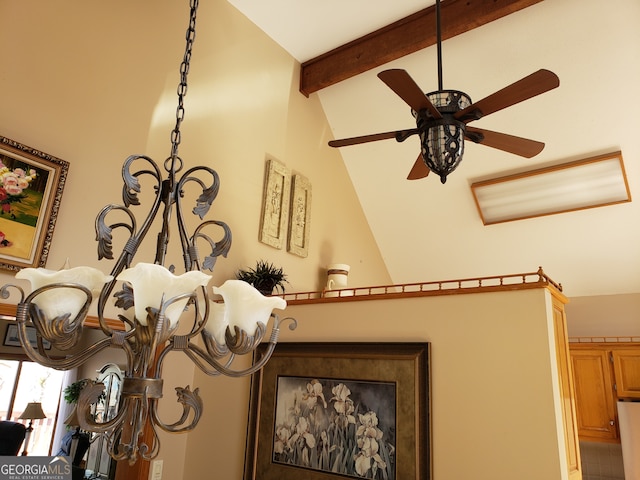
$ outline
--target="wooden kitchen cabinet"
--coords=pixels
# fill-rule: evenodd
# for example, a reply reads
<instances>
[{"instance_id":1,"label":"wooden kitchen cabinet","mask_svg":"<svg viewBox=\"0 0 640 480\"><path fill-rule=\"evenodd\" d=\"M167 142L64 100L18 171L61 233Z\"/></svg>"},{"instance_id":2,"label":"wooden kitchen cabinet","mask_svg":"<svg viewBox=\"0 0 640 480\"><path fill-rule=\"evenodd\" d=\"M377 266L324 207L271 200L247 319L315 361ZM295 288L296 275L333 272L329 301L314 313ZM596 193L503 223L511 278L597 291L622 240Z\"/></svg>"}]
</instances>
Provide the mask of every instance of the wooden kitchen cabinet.
<instances>
[{"instance_id":1,"label":"wooden kitchen cabinet","mask_svg":"<svg viewBox=\"0 0 640 480\"><path fill-rule=\"evenodd\" d=\"M640 398L640 345L634 344L570 344L570 351L575 387L578 433L579 437L584 440L618 442L619 436L616 401L619 399Z\"/></svg>"},{"instance_id":2,"label":"wooden kitchen cabinet","mask_svg":"<svg viewBox=\"0 0 640 480\"><path fill-rule=\"evenodd\" d=\"M621 348L612 351L612 357L614 369L614 377L616 381L616 393L619 398L627 398L640 399L640 348L632 349Z\"/></svg>"},{"instance_id":3,"label":"wooden kitchen cabinet","mask_svg":"<svg viewBox=\"0 0 640 480\"><path fill-rule=\"evenodd\" d=\"M574 349L570 347L574 379L578 429L579 438L585 438L603 440L613 440L618 439L617 416L612 377L612 367L608 351L595 349Z\"/></svg>"}]
</instances>

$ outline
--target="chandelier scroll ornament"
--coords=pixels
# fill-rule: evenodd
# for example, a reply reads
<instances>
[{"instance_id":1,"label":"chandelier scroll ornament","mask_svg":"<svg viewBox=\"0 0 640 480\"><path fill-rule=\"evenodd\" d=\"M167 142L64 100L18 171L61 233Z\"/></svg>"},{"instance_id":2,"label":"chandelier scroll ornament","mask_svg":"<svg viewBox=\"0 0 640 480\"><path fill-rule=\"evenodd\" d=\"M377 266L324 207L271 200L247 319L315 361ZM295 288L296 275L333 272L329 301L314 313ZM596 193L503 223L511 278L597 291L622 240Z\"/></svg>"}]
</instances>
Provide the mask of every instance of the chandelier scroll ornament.
<instances>
[{"instance_id":1,"label":"chandelier scroll ornament","mask_svg":"<svg viewBox=\"0 0 640 480\"><path fill-rule=\"evenodd\" d=\"M157 428L172 433L184 433L194 429L202 416L204 407L198 388L182 387L175 388L182 411L176 422L166 422L159 416L158 403L163 397L163 366L170 353L183 354L207 375L238 377L250 375L266 365L278 341L280 326L285 320L292 331L298 324L293 317L280 318L273 310L286 308L286 301L279 297L265 297L249 284L238 280L228 280L210 294L210 276L201 269L212 271L219 256L227 257L233 237L227 223L215 220L203 221L219 191L219 176L212 168L201 166L183 171L183 161L178 155L186 80L195 32L195 22L198 0L192 0L186 51L182 64L175 127L171 135L172 145L171 154L161 167L149 157L138 155L127 157L122 168L122 205L109 204L98 213L95 224L99 258L114 261L110 274L85 266L52 271L41 268L22 269L15 277L31 282L32 291L27 295L20 285L8 284L0 288L0 297L8 299L12 291L19 294L16 317L20 342L30 359L42 365L61 370L76 368L98 353L112 347L122 351L126 360L118 413L110 420L102 423L95 418L94 406L104 389L103 383L90 382L81 392L76 408L81 429L105 436L110 457L134 464L138 459L151 460L158 455L160 446ZM153 263L131 263L156 220L161 222ZM185 272L176 276L174 265L164 266L170 241L171 225L175 225ZM83 323L95 298L100 337L88 345L82 341ZM196 198L192 212L201 221L191 231L185 221L183 200ZM136 211L142 204L139 197L144 192L152 203L142 223L138 224ZM116 322L108 321L104 311L114 297L113 307L121 309ZM236 357L253 354L253 362L248 368L234 368ZM119 256L114 258L113 243L115 231L124 245ZM33 346L27 335L27 326L36 327L36 342ZM254 350L264 340L269 343L262 356L254 355ZM211 252L201 258L198 245L206 245ZM148 424L153 434L142 436ZM265 337L271 322L270 336ZM47 341L53 349L44 348Z\"/></svg>"}]
</instances>

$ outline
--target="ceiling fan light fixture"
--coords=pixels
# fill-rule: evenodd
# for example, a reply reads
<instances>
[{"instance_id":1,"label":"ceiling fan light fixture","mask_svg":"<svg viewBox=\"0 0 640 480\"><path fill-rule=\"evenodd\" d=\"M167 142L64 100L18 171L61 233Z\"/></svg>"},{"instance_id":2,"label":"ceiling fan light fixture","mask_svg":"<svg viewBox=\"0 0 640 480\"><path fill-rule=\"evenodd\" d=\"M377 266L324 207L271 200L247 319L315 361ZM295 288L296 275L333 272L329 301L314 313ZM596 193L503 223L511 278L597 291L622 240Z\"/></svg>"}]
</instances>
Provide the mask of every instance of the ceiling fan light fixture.
<instances>
[{"instance_id":1,"label":"ceiling fan light fixture","mask_svg":"<svg viewBox=\"0 0 640 480\"><path fill-rule=\"evenodd\" d=\"M442 184L446 183L447 175L454 171L462 160L464 149L464 139L466 132L465 124L453 117L455 113L468 107L472 103L470 97L463 92L455 90L439 90L425 95L441 114L441 118L435 120L428 110L424 110L419 113L412 112L417 120L417 125L420 132L421 148L422 157L429 169L439 176Z\"/></svg>"},{"instance_id":2,"label":"ceiling fan light fixture","mask_svg":"<svg viewBox=\"0 0 640 480\"><path fill-rule=\"evenodd\" d=\"M453 114L468 107L472 104L471 98L466 93L455 90L442 90L428 93L426 95L429 100L438 110L442 114Z\"/></svg>"},{"instance_id":3,"label":"ceiling fan light fixture","mask_svg":"<svg viewBox=\"0 0 640 480\"><path fill-rule=\"evenodd\" d=\"M454 171L458 166L462 160L464 149L464 141L465 131L464 124L458 124L459 122L453 123L441 123L429 128L424 132L420 133L421 147L421 151L423 159L430 170L439 176L442 184L446 183L447 175Z\"/></svg>"}]
</instances>

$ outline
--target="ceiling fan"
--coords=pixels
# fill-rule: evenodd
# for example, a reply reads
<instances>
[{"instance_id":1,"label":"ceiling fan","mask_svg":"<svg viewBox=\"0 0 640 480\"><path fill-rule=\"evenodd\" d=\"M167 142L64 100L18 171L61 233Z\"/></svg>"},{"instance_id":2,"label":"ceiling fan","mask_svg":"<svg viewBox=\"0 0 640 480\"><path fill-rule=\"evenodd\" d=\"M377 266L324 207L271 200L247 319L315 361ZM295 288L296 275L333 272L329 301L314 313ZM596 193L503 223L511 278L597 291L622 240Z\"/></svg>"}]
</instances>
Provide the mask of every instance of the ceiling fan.
<instances>
[{"instance_id":1,"label":"ceiling fan","mask_svg":"<svg viewBox=\"0 0 640 480\"><path fill-rule=\"evenodd\" d=\"M454 90L444 90L442 84L442 68L440 10L440 0L436 0L438 76L438 91L425 94L406 71L401 69L392 69L379 72L378 77L411 107L416 123L416 128L374 134L329 141L331 147L341 147L395 138L399 143L416 134L420 137L421 151L407 178L412 180L426 177L431 170L438 175L442 183L446 182L447 175L454 171L462 160L465 139L527 158L531 158L543 150L544 143L515 136L470 126L468 124L473 121L553 89L559 86L559 78L551 71L542 69L474 103L466 93Z\"/></svg>"}]
</instances>

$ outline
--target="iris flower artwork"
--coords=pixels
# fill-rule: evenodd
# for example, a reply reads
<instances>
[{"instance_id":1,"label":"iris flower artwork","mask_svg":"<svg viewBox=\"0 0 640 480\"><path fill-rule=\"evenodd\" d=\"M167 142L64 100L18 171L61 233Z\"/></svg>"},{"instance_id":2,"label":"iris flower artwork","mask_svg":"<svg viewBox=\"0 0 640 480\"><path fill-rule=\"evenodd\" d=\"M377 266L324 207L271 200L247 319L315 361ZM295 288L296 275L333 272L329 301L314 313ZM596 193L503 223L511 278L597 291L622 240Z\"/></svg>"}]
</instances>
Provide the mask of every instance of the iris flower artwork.
<instances>
[{"instance_id":1,"label":"iris flower artwork","mask_svg":"<svg viewBox=\"0 0 640 480\"><path fill-rule=\"evenodd\" d=\"M273 462L357 478L395 480L396 416L396 387L395 383L291 377L278 377L273 448Z\"/></svg>"}]
</instances>

